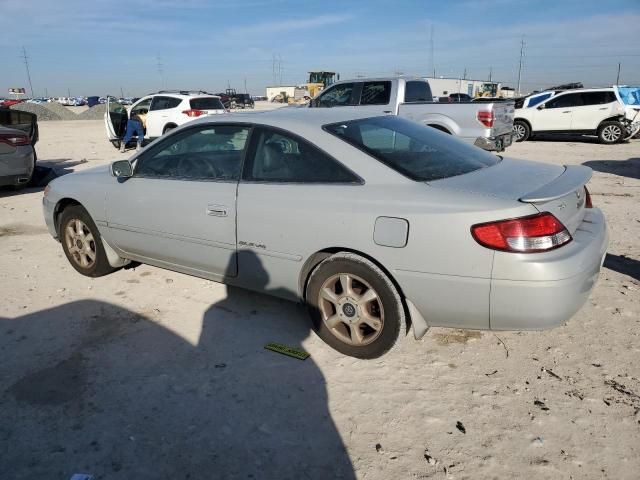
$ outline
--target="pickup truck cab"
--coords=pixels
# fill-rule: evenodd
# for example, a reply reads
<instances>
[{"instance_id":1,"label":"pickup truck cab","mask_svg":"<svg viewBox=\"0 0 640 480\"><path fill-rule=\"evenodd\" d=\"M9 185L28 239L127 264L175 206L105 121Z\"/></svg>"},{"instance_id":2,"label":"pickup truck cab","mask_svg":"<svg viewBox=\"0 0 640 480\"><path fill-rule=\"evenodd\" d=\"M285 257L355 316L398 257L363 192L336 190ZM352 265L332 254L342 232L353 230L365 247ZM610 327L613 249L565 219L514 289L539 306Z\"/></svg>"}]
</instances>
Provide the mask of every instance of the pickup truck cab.
<instances>
[{"instance_id":1,"label":"pickup truck cab","mask_svg":"<svg viewBox=\"0 0 640 480\"><path fill-rule=\"evenodd\" d=\"M518 142L527 140L532 134L541 133L552 133L597 135L601 144L613 144L622 141L636 133L640 127L639 117L622 102L616 88L610 88L578 89L562 91L530 108L522 108L516 109L514 125L514 137Z\"/></svg>"},{"instance_id":2,"label":"pickup truck cab","mask_svg":"<svg viewBox=\"0 0 640 480\"><path fill-rule=\"evenodd\" d=\"M400 116L437 129L458 137L462 140L490 151L501 151L511 145L514 109L513 102L478 103L466 102L438 103L434 102L429 84L425 79L399 78L381 78L346 80L335 83L323 91L311 101L309 106L315 108L339 108L357 109L373 116L387 114Z\"/></svg>"}]
</instances>

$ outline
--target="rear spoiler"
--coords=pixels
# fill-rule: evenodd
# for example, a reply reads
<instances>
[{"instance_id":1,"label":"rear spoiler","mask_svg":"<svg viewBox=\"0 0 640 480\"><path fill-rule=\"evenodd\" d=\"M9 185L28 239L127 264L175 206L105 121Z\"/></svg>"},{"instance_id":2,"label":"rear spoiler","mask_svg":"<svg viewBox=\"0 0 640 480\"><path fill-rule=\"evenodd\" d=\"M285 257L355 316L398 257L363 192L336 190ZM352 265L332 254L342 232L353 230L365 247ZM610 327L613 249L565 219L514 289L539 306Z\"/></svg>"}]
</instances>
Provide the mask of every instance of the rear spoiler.
<instances>
[{"instance_id":1,"label":"rear spoiler","mask_svg":"<svg viewBox=\"0 0 640 480\"><path fill-rule=\"evenodd\" d=\"M588 182L592 176L593 172L591 168L584 166L565 166L565 170L561 175L542 187L525 195L519 199L521 202L532 203L542 203L554 200L562 197L573 191L577 190Z\"/></svg>"}]
</instances>

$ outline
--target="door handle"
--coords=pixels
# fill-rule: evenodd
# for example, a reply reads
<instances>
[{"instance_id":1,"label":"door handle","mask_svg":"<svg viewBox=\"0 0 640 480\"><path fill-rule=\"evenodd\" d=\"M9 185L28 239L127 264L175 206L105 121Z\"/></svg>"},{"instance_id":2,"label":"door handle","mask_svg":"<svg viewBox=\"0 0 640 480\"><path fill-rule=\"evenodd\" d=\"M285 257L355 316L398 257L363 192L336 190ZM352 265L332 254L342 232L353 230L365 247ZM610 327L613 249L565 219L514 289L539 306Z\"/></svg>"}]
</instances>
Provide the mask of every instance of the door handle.
<instances>
[{"instance_id":1,"label":"door handle","mask_svg":"<svg viewBox=\"0 0 640 480\"><path fill-rule=\"evenodd\" d=\"M571 113L571 111L564 111L561 113Z\"/></svg>"},{"instance_id":2,"label":"door handle","mask_svg":"<svg viewBox=\"0 0 640 480\"><path fill-rule=\"evenodd\" d=\"M608 107L602 107L604 108L599 108L599 110L608 110Z\"/></svg>"},{"instance_id":3,"label":"door handle","mask_svg":"<svg viewBox=\"0 0 640 480\"><path fill-rule=\"evenodd\" d=\"M388 114L392 113L392 111L390 110L386 110L382 112Z\"/></svg>"},{"instance_id":4,"label":"door handle","mask_svg":"<svg viewBox=\"0 0 640 480\"><path fill-rule=\"evenodd\" d=\"M227 207L222 205L208 205L206 211L207 215L211 216L226 217L228 214Z\"/></svg>"}]
</instances>

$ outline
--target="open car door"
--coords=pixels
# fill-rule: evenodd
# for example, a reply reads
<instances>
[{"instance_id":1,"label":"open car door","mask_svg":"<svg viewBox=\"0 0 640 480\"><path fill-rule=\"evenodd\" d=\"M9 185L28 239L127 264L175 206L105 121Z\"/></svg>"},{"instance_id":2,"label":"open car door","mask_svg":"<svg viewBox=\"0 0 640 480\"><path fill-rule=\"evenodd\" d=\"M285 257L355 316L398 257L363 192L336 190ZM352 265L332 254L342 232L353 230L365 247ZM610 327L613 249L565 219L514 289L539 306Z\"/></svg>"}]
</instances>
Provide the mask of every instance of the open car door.
<instances>
[{"instance_id":1,"label":"open car door","mask_svg":"<svg viewBox=\"0 0 640 480\"><path fill-rule=\"evenodd\" d=\"M37 115L29 112L27 112L5 108L0 108L0 125L3 126L20 130L25 132L29 137L31 141L31 145L35 147L35 145L39 139L39 135L37 119Z\"/></svg>"},{"instance_id":2,"label":"open car door","mask_svg":"<svg viewBox=\"0 0 640 480\"><path fill-rule=\"evenodd\" d=\"M128 119L128 113L125 107L119 103L117 101L114 97L107 97L106 110L104 117L107 137L112 144L118 148L121 140L124 136Z\"/></svg>"}]
</instances>

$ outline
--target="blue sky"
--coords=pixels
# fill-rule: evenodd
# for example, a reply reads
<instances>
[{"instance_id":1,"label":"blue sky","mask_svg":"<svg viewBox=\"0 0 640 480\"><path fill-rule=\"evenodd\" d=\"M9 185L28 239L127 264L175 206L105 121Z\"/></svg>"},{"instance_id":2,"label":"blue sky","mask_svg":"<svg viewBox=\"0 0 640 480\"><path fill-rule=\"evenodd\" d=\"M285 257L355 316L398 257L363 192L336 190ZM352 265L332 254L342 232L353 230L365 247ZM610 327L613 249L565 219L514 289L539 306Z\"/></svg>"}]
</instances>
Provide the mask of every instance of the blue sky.
<instances>
[{"instance_id":1,"label":"blue sky","mask_svg":"<svg viewBox=\"0 0 640 480\"><path fill-rule=\"evenodd\" d=\"M264 86L273 84L273 57L281 58L283 84L303 84L308 70L330 70L340 72L342 80L360 75L428 74L434 64L437 76L459 77L467 69L467 78L487 79L491 67L494 79L515 87L522 34L526 45L521 89L526 91L570 81L581 81L590 87L615 83L618 62L622 62L621 83L640 84L640 0L568 0L556 1L496 0L425 1L411 0L129 0L125 2L118 0L0 0L2 27L0 34L0 96L8 96L8 87L28 87L24 64L20 57L23 44L28 52L34 95L62 95L121 94L136 96L162 88L198 88L218 92L229 85L243 91L245 78L250 94L264 94ZM429 46L431 25L434 31L434 58L432 63Z\"/></svg>"}]
</instances>

